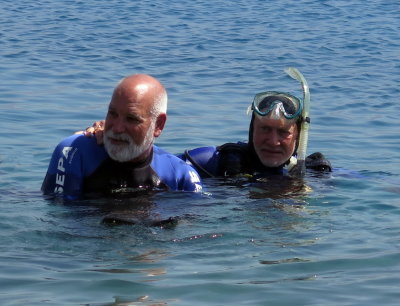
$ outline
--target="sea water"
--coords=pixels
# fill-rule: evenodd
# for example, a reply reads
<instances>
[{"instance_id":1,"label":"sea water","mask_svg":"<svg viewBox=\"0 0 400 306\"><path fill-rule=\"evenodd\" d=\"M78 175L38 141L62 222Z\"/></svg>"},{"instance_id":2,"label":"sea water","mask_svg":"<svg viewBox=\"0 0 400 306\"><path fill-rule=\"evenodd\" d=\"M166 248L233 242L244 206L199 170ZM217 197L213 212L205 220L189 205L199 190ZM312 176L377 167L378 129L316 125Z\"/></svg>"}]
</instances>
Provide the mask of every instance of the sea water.
<instances>
[{"instance_id":1,"label":"sea water","mask_svg":"<svg viewBox=\"0 0 400 306\"><path fill-rule=\"evenodd\" d=\"M236 1L107 1L103 0L73 1L5 1L0 5L0 305L397 305L400 298L400 171L399 114L400 76L399 7L397 1L348 1L336 0L264 1L258 0ZM267 90L282 90L301 96L300 84L285 74L284 68L297 67L308 80L311 91L311 122L308 153L322 151L335 167L331 175L320 177L307 174L301 186L289 180L250 185L246 181L204 180L205 194L195 194L167 192L126 199L105 199L64 203L43 198L40 188L53 149L60 140L104 117L113 88L122 77L135 73L148 73L160 79L169 92L168 122L157 145L176 154L195 147L247 140L249 117L245 113L255 93ZM119 213L137 220L135 225L108 225L100 222L108 213ZM178 223L166 227L150 226L149 220L164 220L173 217Z\"/></svg>"}]
</instances>

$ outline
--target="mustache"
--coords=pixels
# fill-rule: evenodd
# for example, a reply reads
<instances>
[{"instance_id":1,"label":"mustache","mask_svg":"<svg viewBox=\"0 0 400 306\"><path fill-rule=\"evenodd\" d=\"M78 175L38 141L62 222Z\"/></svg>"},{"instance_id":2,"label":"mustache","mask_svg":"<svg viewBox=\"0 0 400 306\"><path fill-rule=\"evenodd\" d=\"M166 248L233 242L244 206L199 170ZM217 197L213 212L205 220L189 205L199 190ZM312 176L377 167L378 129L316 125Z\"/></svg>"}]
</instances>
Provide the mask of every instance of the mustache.
<instances>
[{"instance_id":1,"label":"mustache","mask_svg":"<svg viewBox=\"0 0 400 306\"><path fill-rule=\"evenodd\" d=\"M105 132L104 136L108 138L112 138L116 140L123 141L125 141L132 145L133 141L133 140L128 134L124 133L119 133L117 134L110 130L110 131Z\"/></svg>"}]
</instances>

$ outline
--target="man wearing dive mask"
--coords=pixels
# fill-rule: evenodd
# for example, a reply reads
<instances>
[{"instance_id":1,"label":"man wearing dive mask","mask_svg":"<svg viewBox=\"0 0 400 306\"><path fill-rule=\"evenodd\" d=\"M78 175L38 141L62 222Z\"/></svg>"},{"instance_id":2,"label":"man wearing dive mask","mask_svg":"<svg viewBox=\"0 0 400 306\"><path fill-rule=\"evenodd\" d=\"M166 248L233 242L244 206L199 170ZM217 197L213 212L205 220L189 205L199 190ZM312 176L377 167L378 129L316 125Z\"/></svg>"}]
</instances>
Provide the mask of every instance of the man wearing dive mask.
<instances>
[{"instance_id":1,"label":"man wearing dive mask","mask_svg":"<svg viewBox=\"0 0 400 306\"><path fill-rule=\"evenodd\" d=\"M294 154L299 133L299 116L302 110L302 104L300 100L291 95L279 92L265 92L256 95L250 109L253 111L252 118L250 125L249 142L250 146L253 147L256 156L265 167L278 167L285 163Z\"/></svg>"},{"instance_id":2,"label":"man wearing dive mask","mask_svg":"<svg viewBox=\"0 0 400 306\"><path fill-rule=\"evenodd\" d=\"M205 177L247 175L260 176L275 174L288 174L299 177L304 175L306 168L321 172L329 172L332 168L330 162L319 152L312 154L306 158L306 151L308 136L308 126L310 122L308 115L310 96L307 82L301 73L296 68L289 68L285 71L293 78L301 82L303 90L303 100L299 99L291 94L275 91L269 91L256 94L254 99L248 111L252 116L249 128L249 134L248 143L228 143L218 147L206 147L190 150L179 156L197 169L201 176Z\"/></svg>"}]
</instances>

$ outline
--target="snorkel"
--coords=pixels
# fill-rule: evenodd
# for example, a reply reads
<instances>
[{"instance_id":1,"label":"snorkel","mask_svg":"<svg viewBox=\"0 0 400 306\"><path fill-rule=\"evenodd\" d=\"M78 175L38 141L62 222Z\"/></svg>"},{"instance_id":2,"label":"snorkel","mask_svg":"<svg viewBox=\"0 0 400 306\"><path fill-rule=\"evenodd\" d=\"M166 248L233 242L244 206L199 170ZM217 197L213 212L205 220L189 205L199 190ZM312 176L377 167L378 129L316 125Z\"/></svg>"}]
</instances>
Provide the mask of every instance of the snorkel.
<instances>
[{"instance_id":1,"label":"snorkel","mask_svg":"<svg viewBox=\"0 0 400 306\"><path fill-rule=\"evenodd\" d=\"M297 152L297 164L290 170L290 174L296 176L300 177L304 176L305 172L305 163L306 155L308 140L308 133L310 121L309 114L310 98L310 94L308 84L306 80L302 74L295 68L291 67L285 69L285 72L294 79L298 80L301 83L303 91L303 108L301 116L301 127Z\"/></svg>"}]
</instances>

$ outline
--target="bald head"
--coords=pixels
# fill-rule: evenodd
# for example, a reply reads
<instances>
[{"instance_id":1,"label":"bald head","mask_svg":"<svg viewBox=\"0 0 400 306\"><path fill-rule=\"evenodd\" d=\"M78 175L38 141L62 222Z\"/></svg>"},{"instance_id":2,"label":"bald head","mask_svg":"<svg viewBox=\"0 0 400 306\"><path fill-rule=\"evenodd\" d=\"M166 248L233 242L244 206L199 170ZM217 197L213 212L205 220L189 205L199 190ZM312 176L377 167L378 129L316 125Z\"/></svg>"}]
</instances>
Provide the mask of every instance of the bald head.
<instances>
[{"instance_id":1,"label":"bald head","mask_svg":"<svg viewBox=\"0 0 400 306\"><path fill-rule=\"evenodd\" d=\"M120 81L114 90L107 114L104 129L105 133L103 138L106 149L112 159L122 162L131 161L136 161L144 159L152 152L152 145L155 137L159 137L164 127L166 121L167 95L165 88L158 80L148 75L142 74L137 74L126 77Z\"/></svg>"},{"instance_id":2,"label":"bald head","mask_svg":"<svg viewBox=\"0 0 400 306\"><path fill-rule=\"evenodd\" d=\"M163 85L156 79L150 75L142 74L135 74L126 77L119 82L114 90L112 99L123 99L128 102L133 102L142 104L145 107L149 107L150 110L153 117L157 117L159 114L167 112L167 93Z\"/></svg>"}]
</instances>

